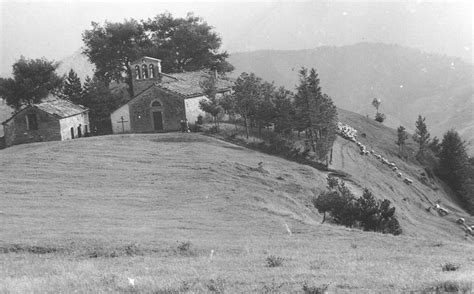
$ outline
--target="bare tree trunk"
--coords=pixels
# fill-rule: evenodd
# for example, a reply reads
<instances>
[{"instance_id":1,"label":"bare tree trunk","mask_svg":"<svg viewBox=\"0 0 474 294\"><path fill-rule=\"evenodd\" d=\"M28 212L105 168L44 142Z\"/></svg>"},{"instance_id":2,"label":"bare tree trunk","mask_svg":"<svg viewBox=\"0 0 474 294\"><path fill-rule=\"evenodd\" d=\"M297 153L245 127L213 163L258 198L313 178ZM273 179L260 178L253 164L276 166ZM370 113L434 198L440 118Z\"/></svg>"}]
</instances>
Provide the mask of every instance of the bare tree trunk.
<instances>
[{"instance_id":1,"label":"bare tree trunk","mask_svg":"<svg viewBox=\"0 0 474 294\"><path fill-rule=\"evenodd\" d=\"M248 140L249 136L249 128L248 124L247 119L248 118L244 117L244 124L246 131L246 137Z\"/></svg>"}]
</instances>

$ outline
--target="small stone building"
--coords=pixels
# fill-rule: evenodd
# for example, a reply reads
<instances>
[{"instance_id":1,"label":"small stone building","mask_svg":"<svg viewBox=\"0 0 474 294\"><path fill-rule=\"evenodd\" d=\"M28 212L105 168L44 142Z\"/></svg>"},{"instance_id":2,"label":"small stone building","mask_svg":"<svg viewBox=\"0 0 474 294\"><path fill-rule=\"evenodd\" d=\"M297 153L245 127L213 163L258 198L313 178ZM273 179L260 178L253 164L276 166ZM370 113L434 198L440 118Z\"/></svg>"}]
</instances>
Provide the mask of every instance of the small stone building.
<instances>
[{"instance_id":1,"label":"small stone building","mask_svg":"<svg viewBox=\"0 0 474 294\"><path fill-rule=\"evenodd\" d=\"M74 139L83 136L89 132L89 122L88 109L82 106L74 104L69 101L49 96L43 103L29 105L25 106L13 114L10 118L3 122L5 146L10 146L19 144L36 142Z\"/></svg>"},{"instance_id":2,"label":"small stone building","mask_svg":"<svg viewBox=\"0 0 474 294\"><path fill-rule=\"evenodd\" d=\"M112 125L113 133L147 133L156 132L175 131L180 129L180 121L186 119L191 123L195 123L199 115L205 116L206 115L199 107L199 101L203 99L207 99L200 86L200 82L210 75L202 71L167 74L161 72L161 60L148 57L144 57L130 64L134 73L134 89L135 95L130 101L113 112L110 117ZM218 79L218 95L230 92L233 84L230 80Z\"/></svg>"}]
</instances>

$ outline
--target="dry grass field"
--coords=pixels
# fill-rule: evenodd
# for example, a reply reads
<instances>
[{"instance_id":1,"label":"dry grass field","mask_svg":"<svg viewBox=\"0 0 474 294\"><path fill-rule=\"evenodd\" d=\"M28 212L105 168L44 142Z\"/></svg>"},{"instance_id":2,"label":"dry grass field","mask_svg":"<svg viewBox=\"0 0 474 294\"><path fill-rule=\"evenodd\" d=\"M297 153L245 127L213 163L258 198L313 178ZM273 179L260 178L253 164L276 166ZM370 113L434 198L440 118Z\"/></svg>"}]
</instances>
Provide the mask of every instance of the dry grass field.
<instances>
[{"instance_id":1,"label":"dry grass field","mask_svg":"<svg viewBox=\"0 0 474 294\"><path fill-rule=\"evenodd\" d=\"M395 206L405 233L400 236L385 235L321 223L322 218L311 205L311 197L325 188L327 173L277 157L267 155L199 134L162 134L104 136L60 142L38 143L11 147L0 151L0 293L301 293L315 293L326 286L329 293L381 293L418 292L443 286L455 286L468 292L473 290L474 264L474 247L472 237L466 237L453 220L458 216L468 217L440 186L431 188L416 181L416 174L420 168L413 164L398 162L415 180L414 186L407 186L371 159L360 158L356 147L338 138L335 148L334 168L351 173L350 187L355 190L368 186L376 196L390 199ZM454 212L444 219L424 209L438 199ZM456 271L442 271L447 262L460 266Z\"/></svg>"}]
</instances>

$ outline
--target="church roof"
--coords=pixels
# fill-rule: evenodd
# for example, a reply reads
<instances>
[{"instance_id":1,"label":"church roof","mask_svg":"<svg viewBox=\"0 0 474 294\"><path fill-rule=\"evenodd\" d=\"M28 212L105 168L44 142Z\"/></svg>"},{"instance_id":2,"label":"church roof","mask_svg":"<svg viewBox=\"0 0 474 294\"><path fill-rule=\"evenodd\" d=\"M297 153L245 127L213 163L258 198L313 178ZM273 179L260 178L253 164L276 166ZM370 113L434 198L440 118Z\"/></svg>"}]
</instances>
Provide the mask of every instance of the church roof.
<instances>
[{"instance_id":1,"label":"church roof","mask_svg":"<svg viewBox=\"0 0 474 294\"><path fill-rule=\"evenodd\" d=\"M200 96L204 94L202 89L200 85L200 82L209 77L209 74L199 71L197 72L188 72L168 74L163 74L162 81L156 84L157 87L161 88L174 93L178 94L187 98L190 97ZM224 92L230 90L233 85L233 82L223 79L218 79L217 86L217 92Z\"/></svg>"},{"instance_id":2,"label":"church roof","mask_svg":"<svg viewBox=\"0 0 474 294\"><path fill-rule=\"evenodd\" d=\"M2 123L3 125L9 121L22 111L28 108L33 107L45 112L59 119L60 119L76 115L84 112L88 110L88 109L80 105L75 104L69 101L55 97L50 95L42 102L37 104L29 105L24 106L17 111L12 116Z\"/></svg>"},{"instance_id":3,"label":"church roof","mask_svg":"<svg viewBox=\"0 0 474 294\"><path fill-rule=\"evenodd\" d=\"M59 118L64 118L79 114L88 110L84 107L63 99L55 99L53 100L47 101L34 105L37 108L41 110Z\"/></svg>"}]
</instances>

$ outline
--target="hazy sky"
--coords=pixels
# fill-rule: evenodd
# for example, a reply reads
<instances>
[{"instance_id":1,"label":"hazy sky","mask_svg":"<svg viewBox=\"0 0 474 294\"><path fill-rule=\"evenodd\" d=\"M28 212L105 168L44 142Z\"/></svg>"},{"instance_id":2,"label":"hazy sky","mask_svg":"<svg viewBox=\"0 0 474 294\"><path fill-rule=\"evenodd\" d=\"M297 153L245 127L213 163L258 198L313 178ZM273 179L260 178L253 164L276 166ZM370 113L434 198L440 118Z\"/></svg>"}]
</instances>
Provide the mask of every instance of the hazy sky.
<instances>
[{"instance_id":1,"label":"hazy sky","mask_svg":"<svg viewBox=\"0 0 474 294\"><path fill-rule=\"evenodd\" d=\"M473 57L473 4L469 1L400 1L396 2L378 1L227 1L214 2L194 1L169 2L157 1L140 2L120 1L22 1L0 0L0 74L9 74L13 63L22 55L28 58L45 57L49 59L60 60L78 50L83 44L81 38L82 31L91 28L91 21L102 23L106 21L121 21L126 18L144 19L151 18L160 13L167 11L178 17L184 17L188 11L202 17L220 34L223 40L223 49L232 52L266 49L305 49L325 45L343 45L366 41L392 43L418 48L427 51L460 57L472 63Z\"/></svg>"}]
</instances>

